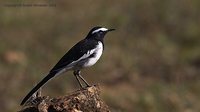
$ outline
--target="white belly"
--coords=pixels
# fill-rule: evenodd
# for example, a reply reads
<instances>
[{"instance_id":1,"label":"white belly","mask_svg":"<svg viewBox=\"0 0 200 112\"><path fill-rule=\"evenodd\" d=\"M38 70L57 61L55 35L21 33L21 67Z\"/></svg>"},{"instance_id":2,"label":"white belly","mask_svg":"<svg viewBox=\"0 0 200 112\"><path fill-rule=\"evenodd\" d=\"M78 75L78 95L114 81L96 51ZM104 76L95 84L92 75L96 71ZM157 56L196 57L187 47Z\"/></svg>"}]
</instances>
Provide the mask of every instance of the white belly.
<instances>
[{"instance_id":1,"label":"white belly","mask_svg":"<svg viewBox=\"0 0 200 112\"><path fill-rule=\"evenodd\" d=\"M102 54L103 50L103 44L100 42L98 42L97 48L94 50L95 56L89 59L88 60L84 65L84 67L88 67L93 65L98 61Z\"/></svg>"}]
</instances>

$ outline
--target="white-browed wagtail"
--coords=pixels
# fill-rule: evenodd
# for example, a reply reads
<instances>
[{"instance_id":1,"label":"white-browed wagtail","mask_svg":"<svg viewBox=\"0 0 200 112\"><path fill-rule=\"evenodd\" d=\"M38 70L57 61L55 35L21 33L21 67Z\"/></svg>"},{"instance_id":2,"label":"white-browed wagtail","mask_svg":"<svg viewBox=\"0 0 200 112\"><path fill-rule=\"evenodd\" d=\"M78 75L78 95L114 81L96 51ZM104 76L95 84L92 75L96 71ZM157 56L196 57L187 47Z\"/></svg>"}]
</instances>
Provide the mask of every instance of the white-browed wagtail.
<instances>
[{"instance_id":1,"label":"white-browed wagtail","mask_svg":"<svg viewBox=\"0 0 200 112\"><path fill-rule=\"evenodd\" d=\"M92 28L86 37L71 48L58 62L50 71L48 75L44 78L28 93L22 101L21 104L22 105L36 92L48 81L54 77L57 76L62 73L67 71L72 70L74 71L74 75L82 89L83 87L83 86L80 81L80 79L84 82L86 86L90 86L82 76L81 77L80 71L82 68L89 67L93 65L98 61L102 54L104 47L104 36L109 32L115 30L113 29L109 29L101 27L97 26L99 27L96 27Z\"/></svg>"}]
</instances>

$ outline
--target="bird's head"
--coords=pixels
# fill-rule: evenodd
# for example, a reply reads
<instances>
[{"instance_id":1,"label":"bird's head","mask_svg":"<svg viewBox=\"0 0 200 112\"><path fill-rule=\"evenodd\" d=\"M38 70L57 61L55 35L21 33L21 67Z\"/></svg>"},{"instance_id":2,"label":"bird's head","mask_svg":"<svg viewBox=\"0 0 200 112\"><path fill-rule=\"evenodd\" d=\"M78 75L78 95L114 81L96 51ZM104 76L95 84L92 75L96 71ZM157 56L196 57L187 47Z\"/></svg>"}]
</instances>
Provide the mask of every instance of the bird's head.
<instances>
[{"instance_id":1,"label":"bird's head","mask_svg":"<svg viewBox=\"0 0 200 112\"><path fill-rule=\"evenodd\" d=\"M88 34L86 38L89 38L87 39L91 38L99 40L103 40L104 37L106 33L112 31L116 29L109 29L102 27L97 26L97 27L92 28Z\"/></svg>"}]
</instances>

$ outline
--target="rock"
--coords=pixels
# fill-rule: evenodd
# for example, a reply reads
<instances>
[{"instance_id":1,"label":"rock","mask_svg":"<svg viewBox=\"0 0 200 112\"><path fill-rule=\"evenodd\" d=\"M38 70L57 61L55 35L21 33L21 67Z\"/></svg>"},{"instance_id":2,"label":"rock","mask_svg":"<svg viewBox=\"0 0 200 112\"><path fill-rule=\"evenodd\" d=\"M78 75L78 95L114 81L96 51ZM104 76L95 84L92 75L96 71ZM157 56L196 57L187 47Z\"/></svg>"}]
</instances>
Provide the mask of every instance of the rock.
<instances>
[{"instance_id":1,"label":"rock","mask_svg":"<svg viewBox=\"0 0 200 112\"><path fill-rule=\"evenodd\" d=\"M69 95L53 98L51 98L48 96L39 97L35 99L35 100L31 102L27 102L24 107L19 111L22 112L110 112L107 105L106 105L100 97L100 90L99 86L92 86L84 89L78 90L69 94Z\"/></svg>"}]
</instances>

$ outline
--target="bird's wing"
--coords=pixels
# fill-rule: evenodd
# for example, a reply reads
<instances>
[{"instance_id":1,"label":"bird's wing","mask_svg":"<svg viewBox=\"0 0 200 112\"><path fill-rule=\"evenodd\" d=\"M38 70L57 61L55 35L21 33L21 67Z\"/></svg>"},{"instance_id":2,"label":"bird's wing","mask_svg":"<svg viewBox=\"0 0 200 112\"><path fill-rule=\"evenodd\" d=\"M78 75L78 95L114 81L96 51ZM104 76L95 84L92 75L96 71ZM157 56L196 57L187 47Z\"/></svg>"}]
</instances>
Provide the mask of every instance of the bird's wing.
<instances>
[{"instance_id":1,"label":"bird's wing","mask_svg":"<svg viewBox=\"0 0 200 112\"><path fill-rule=\"evenodd\" d=\"M57 71L57 72L70 65L82 59L84 59L90 56L94 51L94 49L97 44L97 42L92 40L85 39L79 42L70 49L58 62L51 70L50 72L54 72Z\"/></svg>"}]
</instances>

